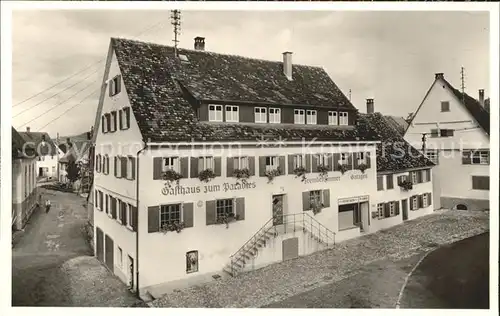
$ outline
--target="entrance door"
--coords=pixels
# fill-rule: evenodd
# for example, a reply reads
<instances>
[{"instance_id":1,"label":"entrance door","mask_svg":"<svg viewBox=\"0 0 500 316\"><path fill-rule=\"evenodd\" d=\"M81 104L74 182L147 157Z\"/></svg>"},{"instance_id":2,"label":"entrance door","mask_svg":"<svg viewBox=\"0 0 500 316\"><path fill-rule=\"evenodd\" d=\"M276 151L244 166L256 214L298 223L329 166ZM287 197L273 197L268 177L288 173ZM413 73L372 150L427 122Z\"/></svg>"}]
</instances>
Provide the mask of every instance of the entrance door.
<instances>
[{"instance_id":1,"label":"entrance door","mask_svg":"<svg viewBox=\"0 0 500 316\"><path fill-rule=\"evenodd\" d=\"M273 195L272 202L272 207L273 225L275 226L280 225L284 223L284 215L283 217L284 211L283 213L284 205L284 195Z\"/></svg>"},{"instance_id":2,"label":"entrance door","mask_svg":"<svg viewBox=\"0 0 500 316\"><path fill-rule=\"evenodd\" d=\"M298 242L298 237L294 237L292 238L286 239L282 241L282 251L283 261L287 260L292 259L298 258L299 251L298 250L299 243Z\"/></svg>"},{"instance_id":3,"label":"entrance door","mask_svg":"<svg viewBox=\"0 0 500 316\"><path fill-rule=\"evenodd\" d=\"M104 244L103 233L101 229L97 227L96 228L96 255L98 260L102 262L104 262Z\"/></svg>"},{"instance_id":4,"label":"entrance door","mask_svg":"<svg viewBox=\"0 0 500 316\"><path fill-rule=\"evenodd\" d=\"M132 257L130 256L128 256L128 280L130 289L134 289L134 281L133 283L134 277L133 278L134 273L134 261Z\"/></svg>"},{"instance_id":5,"label":"entrance door","mask_svg":"<svg viewBox=\"0 0 500 316\"><path fill-rule=\"evenodd\" d=\"M404 222L406 220L408 220L408 199L404 199L402 201L401 199L402 208L402 212Z\"/></svg>"},{"instance_id":6,"label":"entrance door","mask_svg":"<svg viewBox=\"0 0 500 316\"><path fill-rule=\"evenodd\" d=\"M113 272L114 272L114 244L112 239L107 235L105 237L105 263L108 268Z\"/></svg>"},{"instance_id":7,"label":"entrance door","mask_svg":"<svg viewBox=\"0 0 500 316\"><path fill-rule=\"evenodd\" d=\"M43 167L39 167L39 177L43 177Z\"/></svg>"}]
</instances>

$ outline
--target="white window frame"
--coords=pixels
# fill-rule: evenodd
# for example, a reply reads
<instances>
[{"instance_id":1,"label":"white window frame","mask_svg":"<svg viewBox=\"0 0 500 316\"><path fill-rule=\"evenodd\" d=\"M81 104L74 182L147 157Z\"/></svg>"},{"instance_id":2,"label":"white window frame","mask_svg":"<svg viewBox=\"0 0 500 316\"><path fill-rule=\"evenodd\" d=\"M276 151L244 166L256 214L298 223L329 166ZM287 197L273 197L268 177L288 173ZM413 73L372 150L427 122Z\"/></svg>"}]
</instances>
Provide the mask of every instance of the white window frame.
<instances>
[{"instance_id":1,"label":"white window frame","mask_svg":"<svg viewBox=\"0 0 500 316\"><path fill-rule=\"evenodd\" d=\"M417 172L411 172L411 180L412 184L416 184L418 183L418 179Z\"/></svg>"},{"instance_id":2,"label":"white window frame","mask_svg":"<svg viewBox=\"0 0 500 316\"><path fill-rule=\"evenodd\" d=\"M239 107L234 105L227 105L225 106L226 122L239 122Z\"/></svg>"},{"instance_id":3,"label":"white window frame","mask_svg":"<svg viewBox=\"0 0 500 316\"><path fill-rule=\"evenodd\" d=\"M205 170L210 169L213 171L215 171L215 160L213 156L206 156L204 157L199 157L198 160L198 170L201 171Z\"/></svg>"},{"instance_id":4,"label":"white window frame","mask_svg":"<svg viewBox=\"0 0 500 316\"><path fill-rule=\"evenodd\" d=\"M294 109L294 124L305 124L305 110L303 109Z\"/></svg>"},{"instance_id":5,"label":"white window frame","mask_svg":"<svg viewBox=\"0 0 500 316\"><path fill-rule=\"evenodd\" d=\"M340 126L344 126L348 125L348 112L339 112L338 115L339 124Z\"/></svg>"},{"instance_id":6,"label":"white window frame","mask_svg":"<svg viewBox=\"0 0 500 316\"><path fill-rule=\"evenodd\" d=\"M162 162L162 171L165 172L168 170L172 170L178 173L180 172L180 158L178 157L163 157Z\"/></svg>"},{"instance_id":7,"label":"white window frame","mask_svg":"<svg viewBox=\"0 0 500 316\"><path fill-rule=\"evenodd\" d=\"M380 218L384 218L384 205L383 203L379 203L378 205L377 203L377 217Z\"/></svg>"},{"instance_id":8,"label":"white window frame","mask_svg":"<svg viewBox=\"0 0 500 316\"><path fill-rule=\"evenodd\" d=\"M239 170L245 169L249 169L249 159L247 156L243 156L241 157L234 157L233 160L233 168L234 170L241 169Z\"/></svg>"},{"instance_id":9,"label":"white window frame","mask_svg":"<svg viewBox=\"0 0 500 316\"><path fill-rule=\"evenodd\" d=\"M488 151L483 150L481 151L470 151L470 160L471 164L476 165L488 165L489 163L490 152ZM479 162L474 162L474 159L479 159Z\"/></svg>"},{"instance_id":10,"label":"white window frame","mask_svg":"<svg viewBox=\"0 0 500 316\"><path fill-rule=\"evenodd\" d=\"M170 204L160 205L159 214L159 228L162 228L162 212L166 207L167 211L169 207L174 207L178 206L179 208L179 222L182 222L183 220L183 207L182 203L173 203L175 204Z\"/></svg>"},{"instance_id":11,"label":"white window frame","mask_svg":"<svg viewBox=\"0 0 500 316\"><path fill-rule=\"evenodd\" d=\"M307 110L306 113L306 120L307 124L314 125L318 124L317 123L317 110Z\"/></svg>"},{"instance_id":12,"label":"white window frame","mask_svg":"<svg viewBox=\"0 0 500 316\"><path fill-rule=\"evenodd\" d=\"M281 123L281 109L279 108L269 108L269 123L272 123L277 124ZM275 113L270 113L273 112Z\"/></svg>"},{"instance_id":13,"label":"white window frame","mask_svg":"<svg viewBox=\"0 0 500 316\"><path fill-rule=\"evenodd\" d=\"M428 194L423 194L422 197L422 205L423 203L422 207L424 208L428 206L427 195Z\"/></svg>"},{"instance_id":14,"label":"white window frame","mask_svg":"<svg viewBox=\"0 0 500 316\"><path fill-rule=\"evenodd\" d=\"M337 111L329 111L328 114L328 125L338 125L338 115Z\"/></svg>"},{"instance_id":15,"label":"white window frame","mask_svg":"<svg viewBox=\"0 0 500 316\"><path fill-rule=\"evenodd\" d=\"M263 107L255 107L254 110L254 115L255 123L267 123L267 108Z\"/></svg>"},{"instance_id":16,"label":"white window frame","mask_svg":"<svg viewBox=\"0 0 500 316\"><path fill-rule=\"evenodd\" d=\"M417 210L418 208L418 198L416 195L415 198L414 196L411 202L412 204L412 210Z\"/></svg>"},{"instance_id":17,"label":"white window frame","mask_svg":"<svg viewBox=\"0 0 500 316\"><path fill-rule=\"evenodd\" d=\"M293 165L294 169L296 169L300 167L306 167L306 160L304 155L298 154L300 155L294 155L293 158Z\"/></svg>"},{"instance_id":18,"label":"white window frame","mask_svg":"<svg viewBox=\"0 0 500 316\"><path fill-rule=\"evenodd\" d=\"M395 204L394 202L390 202L389 205L389 213L390 217L396 216L395 215Z\"/></svg>"},{"instance_id":19,"label":"white window frame","mask_svg":"<svg viewBox=\"0 0 500 316\"><path fill-rule=\"evenodd\" d=\"M118 251L117 252L117 256L118 262L117 266L121 269L123 268L123 251L121 247L117 246Z\"/></svg>"},{"instance_id":20,"label":"white window frame","mask_svg":"<svg viewBox=\"0 0 500 316\"><path fill-rule=\"evenodd\" d=\"M208 107L208 117L210 122L222 122L223 120L222 105L213 104L209 104Z\"/></svg>"},{"instance_id":21,"label":"white window frame","mask_svg":"<svg viewBox=\"0 0 500 316\"><path fill-rule=\"evenodd\" d=\"M279 157L277 156L269 156L264 160L266 160L266 164L265 168L266 172L270 171L275 170L279 167ZM270 162L270 164L267 163Z\"/></svg>"}]
</instances>

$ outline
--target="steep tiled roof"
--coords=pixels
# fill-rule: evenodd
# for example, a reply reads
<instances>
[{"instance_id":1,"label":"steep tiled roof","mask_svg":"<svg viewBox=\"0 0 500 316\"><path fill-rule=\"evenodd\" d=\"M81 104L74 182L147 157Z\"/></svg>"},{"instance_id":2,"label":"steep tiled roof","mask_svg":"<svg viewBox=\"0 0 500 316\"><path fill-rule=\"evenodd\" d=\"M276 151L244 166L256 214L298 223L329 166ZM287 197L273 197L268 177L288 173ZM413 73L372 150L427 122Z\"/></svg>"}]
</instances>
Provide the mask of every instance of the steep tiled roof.
<instances>
[{"instance_id":1,"label":"steep tiled roof","mask_svg":"<svg viewBox=\"0 0 500 316\"><path fill-rule=\"evenodd\" d=\"M453 87L447 80L443 78L443 80L448 87L458 99L462 101L468 111L478 123L485 132L489 135L490 133L490 116L489 112L485 110L485 109L479 102L479 101L465 93L463 93Z\"/></svg>"},{"instance_id":2,"label":"steep tiled roof","mask_svg":"<svg viewBox=\"0 0 500 316\"><path fill-rule=\"evenodd\" d=\"M322 68L298 65L293 65L293 80L289 81L283 73L283 63L208 52L180 49L179 54L186 56L188 62L183 62L174 57L174 51L172 47L121 39L112 38L112 43L135 116L144 139L152 141L222 140L254 140L263 134L291 139L315 137L336 140L372 139L370 135L364 135L355 131L338 130L331 127L310 129L299 127L294 127L233 124L210 124L198 122L195 110L192 105L201 100L250 102L254 104L265 103L287 105L308 105L334 107L356 110Z\"/></svg>"},{"instance_id":3,"label":"steep tiled roof","mask_svg":"<svg viewBox=\"0 0 500 316\"><path fill-rule=\"evenodd\" d=\"M403 117L399 117L386 115L385 117L387 124L388 124L401 135L404 135L406 129L408 125L408 124L404 118Z\"/></svg>"},{"instance_id":4,"label":"steep tiled roof","mask_svg":"<svg viewBox=\"0 0 500 316\"><path fill-rule=\"evenodd\" d=\"M28 144L33 144L34 148L38 151L38 155L42 156L49 155L57 155L58 153L57 149L55 144L48 134L49 133L43 132L19 132L19 134ZM43 140L45 140L45 145L41 145Z\"/></svg>"},{"instance_id":5,"label":"steep tiled roof","mask_svg":"<svg viewBox=\"0 0 500 316\"><path fill-rule=\"evenodd\" d=\"M416 168L427 168L435 165L416 149L406 142L395 126L387 121L390 120L379 113L375 113L373 114L361 114L359 119L366 122L369 127L374 130L381 140L381 143L377 145L377 172L399 171Z\"/></svg>"},{"instance_id":6,"label":"steep tiled roof","mask_svg":"<svg viewBox=\"0 0 500 316\"><path fill-rule=\"evenodd\" d=\"M16 129L12 127L12 159L14 159L27 158L25 157L36 155L35 151L33 146L29 144L25 145L26 142L20 134Z\"/></svg>"}]
</instances>

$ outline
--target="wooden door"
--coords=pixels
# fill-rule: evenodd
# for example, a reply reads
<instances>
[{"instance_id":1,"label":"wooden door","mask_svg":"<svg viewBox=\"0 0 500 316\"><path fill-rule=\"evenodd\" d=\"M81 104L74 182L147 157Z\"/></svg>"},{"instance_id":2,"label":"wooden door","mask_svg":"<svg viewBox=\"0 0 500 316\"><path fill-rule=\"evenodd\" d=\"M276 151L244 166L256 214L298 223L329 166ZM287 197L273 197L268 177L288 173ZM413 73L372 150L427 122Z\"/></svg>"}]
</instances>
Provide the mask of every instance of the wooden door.
<instances>
[{"instance_id":1,"label":"wooden door","mask_svg":"<svg viewBox=\"0 0 500 316\"><path fill-rule=\"evenodd\" d=\"M105 263L108 268L113 272L114 272L114 244L112 239L107 235L105 235Z\"/></svg>"},{"instance_id":2,"label":"wooden door","mask_svg":"<svg viewBox=\"0 0 500 316\"><path fill-rule=\"evenodd\" d=\"M403 199L404 200L401 200L402 207L402 211L403 221L408 220L408 199Z\"/></svg>"},{"instance_id":3,"label":"wooden door","mask_svg":"<svg viewBox=\"0 0 500 316\"><path fill-rule=\"evenodd\" d=\"M96 228L96 256L99 261L104 262L104 244L103 233L101 229L97 227Z\"/></svg>"},{"instance_id":4,"label":"wooden door","mask_svg":"<svg viewBox=\"0 0 500 316\"><path fill-rule=\"evenodd\" d=\"M272 207L273 225L280 225L284 223L283 208L283 195L274 195L272 201Z\"/></svg>"}]
</instances>

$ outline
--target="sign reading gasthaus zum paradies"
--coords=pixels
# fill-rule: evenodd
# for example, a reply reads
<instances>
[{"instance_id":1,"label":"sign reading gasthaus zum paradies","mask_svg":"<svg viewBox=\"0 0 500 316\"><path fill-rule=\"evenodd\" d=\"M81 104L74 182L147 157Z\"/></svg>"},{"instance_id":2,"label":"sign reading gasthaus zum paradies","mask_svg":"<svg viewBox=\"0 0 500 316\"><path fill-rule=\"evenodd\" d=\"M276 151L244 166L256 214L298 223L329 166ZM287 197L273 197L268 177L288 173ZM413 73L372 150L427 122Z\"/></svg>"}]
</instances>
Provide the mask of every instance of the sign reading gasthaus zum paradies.
<instances>
[{"instance_id":1,"label":"sign reading gasthaus zum paradies","mask_svg":"<svg viewBox=\"0 0 500 316\"><path fill-rule=\"evenodd\" d=\"M190 186L169 186L166 183L164 188L162 188L162 195L172 195L174 196L179 195L184 195L204 193L208 193L224 191L224 192L251 189L257 188L255 182L235 183L230 183L226 182L221 184Z\"/></svg>"}]
</instances>

